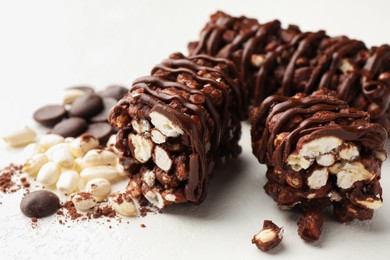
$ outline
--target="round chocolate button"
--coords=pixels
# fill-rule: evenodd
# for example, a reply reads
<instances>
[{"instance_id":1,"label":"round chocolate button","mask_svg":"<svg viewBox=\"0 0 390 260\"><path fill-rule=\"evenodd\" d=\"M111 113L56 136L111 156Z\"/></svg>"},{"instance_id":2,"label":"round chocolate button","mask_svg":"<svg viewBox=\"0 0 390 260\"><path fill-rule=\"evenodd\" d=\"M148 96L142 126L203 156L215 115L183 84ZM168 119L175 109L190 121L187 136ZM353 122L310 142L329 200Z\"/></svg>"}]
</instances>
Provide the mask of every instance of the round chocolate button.
<instances>
[{"instance_id":1,"label":"round chocolate button","mask_svg":"<svg viewBox=\"0 0 390 260\"><path fill-rule=\"evenodd\" d=\"M51 127L58 123L59 122L64 118L66 117L66 111L63 105L47 105L43 107L42 107L36 111L35 111L33 115L33 119L39 123L47 127Z\"/></svg>"},{"instance_id":2,"label":"round chocolate button","mask_svg":"<svg viewBox=\"0 0 390 260\"><path fill-rule=\"evenodd\" d=\"M88 125L85 119L77 117L73 117L62 121L54 126L54 127L51 131L51 133L60 135L64 137L76 137L83 133L88 127Z\"/></svg>"},{"instance_id":3,"label":"round chocolate button","mask_svg":"<svg viewBox=\"0 0 390 260\"><path fill-rule=\"evenodd\" d=\"M122 86L114 85L112 86L110 86L103 90L98 93L101 97L111 97L117 100L120 100L128 91L128 89Z\"/></svg>"},{"instance_id":4,"label":"round chocolate button","mask_svg":"<svg viewBox=\"0 0 390 260\"><path fill-rule=\"evenodd\" d=\"M38 190L40 191L35 191L28 194L21 200L20 208L24 215L28 217L35 217L40 218L48 216L56 212L60 207L60 201L57 195L52 192L45 190Z\"/></svg>"},{"instance_id":5,"label":"round chocolate button","mask_svg":"<svg viewBox=\"0 0 390 260\"><path fill-rule=\"evenodd\" d=\"M104 109L98 114L91 118L90 119L91 122L106 122L108 121L108 117L111 110L117 103L118 102L116 99L109 97L104 97L103 100L104 105Z\"/></svg>"},{"instance_id":6,"label":"round chocolate button","mask_svg":"<svg viewBox=\"0 0 390 260\"><path fill-rule=\"evenodd\" d=\"M69 115L73 117L78 117L89 118L97 114L102 111L104 107L102 98L99 96L95 94L85 94L74 101L69 111Z\"/></svg>"},{"instance_id":7,"label":"round chocolate button","mask_svg":"<svg viewBox=\"0 0 390 260\"><path fill-rule=\"evenodd\" d=\"M112 127L110 124L102 122L98 123L96 123L90 124L86 132L89 133L94 136L98 139L101 145L105 145L112 133Z\"/></svg>"}]
</instances>

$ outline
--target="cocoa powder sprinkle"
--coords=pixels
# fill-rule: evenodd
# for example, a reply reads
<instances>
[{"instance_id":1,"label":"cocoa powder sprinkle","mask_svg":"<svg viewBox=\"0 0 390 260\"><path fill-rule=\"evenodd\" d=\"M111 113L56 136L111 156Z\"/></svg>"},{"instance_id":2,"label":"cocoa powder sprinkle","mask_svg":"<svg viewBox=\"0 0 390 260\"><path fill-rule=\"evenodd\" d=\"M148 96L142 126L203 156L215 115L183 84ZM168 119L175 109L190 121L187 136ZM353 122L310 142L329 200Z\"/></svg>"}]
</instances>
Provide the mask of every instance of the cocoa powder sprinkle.
<instances>
[{"instance_id":1,"label":"cocoa powder sprinkle","mask_svg":"<svg viewBox=\"0 0 390 260\"><path fill-rule=\"evenodd\" d=\"M30 185L27 180L27 179L23 177L19 179L17 178L21 175L22 171L23 165L16 165L12 163L5 167L0 170L0 191L4 193L11 193L15 192L19 190L23 187L28 188ZM19 182L21 183L21 185L16 183Z\"/></svg>"}]
</instances>

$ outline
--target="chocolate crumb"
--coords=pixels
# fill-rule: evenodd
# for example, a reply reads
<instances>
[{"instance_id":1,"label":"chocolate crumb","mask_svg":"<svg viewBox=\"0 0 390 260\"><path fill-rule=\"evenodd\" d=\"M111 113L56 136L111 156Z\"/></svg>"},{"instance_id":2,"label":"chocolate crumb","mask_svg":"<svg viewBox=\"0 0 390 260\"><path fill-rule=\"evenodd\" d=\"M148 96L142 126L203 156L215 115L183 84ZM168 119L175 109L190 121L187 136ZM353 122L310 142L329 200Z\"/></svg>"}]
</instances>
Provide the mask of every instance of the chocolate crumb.
<instances>
[{"instance_id":1,"label":"chocolate crumb","mask_svg":"<svg viewBox=\"0 0 390 260\"><path fill-rule=\"evenodd\" d=\"M146 228L146 225L144 224L140 224L141 229L142 228Z\"/></svg>"},{"instance_id":2,"label":"chocolate crumb","mask_svg":"<svg viewBox=\"0 0 390 260\"><path fill-rule=\"evenodd\" d=\"M77 212L77 210L74 205L72 201L67 201L61 206L67 210L67 214L68 216L71 220L75 220L83 216L83 215Z\"/></svg>"},{"instance_id":3,"label":"chocolate crumb","mask_svg":"<svg viewBox=\"0 0 390 260\"><path fill-rule=\"evenodd\" d=\"M107 205L105 206L102 208L101 207L102 215L103 215L110 218L114 218L116 215L116 211L111 207Z\"/></svg>"},{"instance_id":4,"label":"chocolate crumb","mask_svg":"<svg viewBox=\"0 0 390 260\"><path fill-rule=\"evenodd\" d=\"M141 207L140 210L140 214L143 218L144 217L150 212L151 212L153 211L145 207Z\"/></svg>"},{"instance_id":5,"label":"chocolate crumb","mask_svg":"<svg viewBox=\"0 0 390 260\"><path fill-rule=\"evenodd\" d=\"M11 163L7 166L1 169L0 172L0 191L4 193L13 193L21 189L23 184L23 188L27 186L24 185L30 185L24 177L20 179L19 180L22 184L22 185L16 183L17 180L18 182L18 178L22 172L23 165L16 165Z\"/></svg>"}]
</instances>

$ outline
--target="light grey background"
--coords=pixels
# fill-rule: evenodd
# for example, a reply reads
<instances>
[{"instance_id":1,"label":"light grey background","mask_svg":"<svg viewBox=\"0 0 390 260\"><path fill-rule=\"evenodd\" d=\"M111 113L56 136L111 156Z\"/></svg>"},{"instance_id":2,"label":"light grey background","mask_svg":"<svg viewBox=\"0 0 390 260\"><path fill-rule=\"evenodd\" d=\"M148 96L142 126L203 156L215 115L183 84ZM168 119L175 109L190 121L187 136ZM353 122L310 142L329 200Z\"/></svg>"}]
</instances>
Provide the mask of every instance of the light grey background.
<instances>
[{"instance_id":1,"label":"light grey background","mask_svg":"<svg viewBox=\"0 0 390 260\"><path fill-rule=\"evenodd\" d=\"M61 98L61 90L67 86L83 83L102 88L109 84L118 83L129 86L135 77L147 74L154 65L171 53L177 51L186 52L186 46L189 41L197 39L200 30L214 11L223 10L235 15L244 14L264 22L274 19L280 19L284 25L291 23L297 24L304 30L326 29L330 35L345 34L365 41L368 45L390 43L390 1L268 1L251 0L191 1L114 1L92 0L88 1L72 0L49 1L38 0L12 1L0 0L0 136L27 124L37 127L30 119L33 111L43 104L58 102ZM189 205L175 207L164 214L129 220L130 224L114 225L113 229L109 229L107 224L89 223L72 224L70 228L58 225L52 217L39 222L39 228L32 229L29 220L21 215L18 209L21 193L8 196L0 195L0 259L26 258L99 259L268 259L340 259L344 258L367 259L389 259L390 226L388 218L390 211L388 200L390 191L389 162L385 163L383 171L384 205L370 222L341 225L328 216L321 240L314 244L305 243L296 235L296 222L298 214L278 210L273 202L263 191L265 169L257 163L250 150L249 128L244 124L242 144L244 150L240 159L230 162L217 172L210 188L210 194L205 203L198 207ZM261 253L250 242L252 236L259 230L264 219L272 219L287 230L281 247L269 253ZM0 165L21 160L19 149L10 149L0 140ZM141 230L140 223L146 224L147 228Z\"/></svg>"}]
</instances>

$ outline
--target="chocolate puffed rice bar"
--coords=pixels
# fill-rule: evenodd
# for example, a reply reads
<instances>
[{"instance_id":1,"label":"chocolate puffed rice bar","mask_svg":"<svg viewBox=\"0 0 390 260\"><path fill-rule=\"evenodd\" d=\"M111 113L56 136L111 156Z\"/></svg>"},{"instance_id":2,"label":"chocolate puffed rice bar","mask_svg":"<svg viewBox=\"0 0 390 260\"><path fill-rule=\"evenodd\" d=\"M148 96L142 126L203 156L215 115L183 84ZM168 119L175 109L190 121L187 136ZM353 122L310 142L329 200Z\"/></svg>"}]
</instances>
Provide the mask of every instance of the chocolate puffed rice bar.
<instances>
[{"instance_id":1,"label":"chocolate puffed rice bar","mask_svg":"<svg viewBox=\"0 0 390 260\"><path fill-rule=\"evenodd\" d=\"M327 88L335 91L338 98L347 102L350 106L369 113L372 121L380 123L390 134L390 46L386 44L376 47L368 48L362 41L351 39L345 36L331 37L321 30L316 32L301 32L297 26L291 25L282 29L280 21L276 20L267 23L261 24L255 19L244 17L234 17L222 12L217 12L211 16L209 21L202 30L199 41L193 42L189 44L190 55L205 54L230 59L236 64L249 90L251 103L258 106L264 99L273 94L292 96L299 92L309 94L317 90Z\"/></svg>"},{"instance_id":2,"label":"chocolate puffed rice bar","mask_svg":"<svg viewBox=\"0 0 390 260\"><path fill-rule=\"evenodd\" d=\"M117 135L117 142L116 146L123 154L122 164L131 172L131 179L127 188L134 197L140 199L145 198L156 207L161 208L176 203L188 202L198 203L202 202L206 195L210 177L216 164L231 157L235 157L242 151L238 143L241 133L240 121L246 117L246 106L245 101L246 91L241 83L240 76L234 64L228 60L201 55L189 58L177 53L172 55L154 68L149 76L136 79L131 89L113 109L109 118L111 124L120 129Z\"/></svg>"},{"instance_id":3,"label":"chocolate puffed rice bar","mask_svg":"<svg viewBox=\"0 0 390 260\"><path fill-rule=\"evenodd\" d=\"M326 207L333 206L334 213L340 222L346 222L354 219L365 220L372 218L374 210L382 207L382 191L380 183L382 162L387 158L384 146L387 139L387 131L379 124L370 122L369 113L350 108L346 102L336 98L335 93L321 90L315 92L311 95L299 94L292 97L287 97L275 95L268 98L251 112L251 129L253 153L258 159L260 163L266 164L268 169L266 174L268 181L264 188L267 193L276 201L281 208L299 208L305 211L321 210Z\"/></svg>"}]
</instances>

